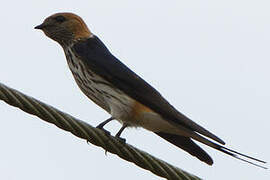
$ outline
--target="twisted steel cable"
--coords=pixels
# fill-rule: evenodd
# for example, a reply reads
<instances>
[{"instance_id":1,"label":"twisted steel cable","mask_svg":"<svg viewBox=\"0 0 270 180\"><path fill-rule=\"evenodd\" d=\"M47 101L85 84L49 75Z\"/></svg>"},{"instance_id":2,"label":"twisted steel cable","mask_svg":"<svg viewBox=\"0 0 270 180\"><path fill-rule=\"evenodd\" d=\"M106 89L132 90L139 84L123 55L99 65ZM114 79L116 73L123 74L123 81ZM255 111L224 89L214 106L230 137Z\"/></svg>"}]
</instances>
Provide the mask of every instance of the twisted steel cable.
<instances>
[{"instance_id":1,"label":"twisted steel cable","mask_svg":"<svg viewBox=\"0 0 270 180\"><path fill-rule=\"evenodd\" d=\"M155 157L128 144L124 143L120 141L116 138L107 134L101 130L97 128L93 127L85 122L75 118L68 114L58 110L53 107L48 105L33 98L23 94L18 91L8 87L1 83L0 84L0 99L13 106L17 107L26 112L34 115L40 118L45 121L53 124L62 129L70 132L76 136L85 139L89 142L95 145L99 146L103 148L107 151L117 155L123 159L133 163L142 168L148 170L157 175L171 180L199 180L201 179L189 173L171 165Z\"/></svg>"}]
</instances>

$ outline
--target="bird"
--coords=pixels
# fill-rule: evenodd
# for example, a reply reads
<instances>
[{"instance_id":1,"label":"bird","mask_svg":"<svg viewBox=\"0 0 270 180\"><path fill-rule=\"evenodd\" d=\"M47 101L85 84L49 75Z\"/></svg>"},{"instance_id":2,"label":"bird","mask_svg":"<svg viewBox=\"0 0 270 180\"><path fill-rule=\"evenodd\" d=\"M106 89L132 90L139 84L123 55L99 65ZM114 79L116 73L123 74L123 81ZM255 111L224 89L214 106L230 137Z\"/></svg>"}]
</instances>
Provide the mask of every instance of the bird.
<instances>
[{"instance_id":1,"label":"bird","mask_svg":"<svg viewBox=\"0 0 270 180\"><path fill-rule=\"evenodd\" d=\"M35 29L41 29L47 36L61 45L64 51L68 65L78 86L85 95L104 110L110 114L110 118L99 124L97 127L105 131L104 126L112 120L116 120L120 122L122 126L115 136L121 140L125 140L120 137L124 129L128 127L141 127L152 132L207 164L212 166L213 160L210 155L197 144L196 141L204 144L221 152L238 159L260 167L267 168L258 164L266 162L225 147L225 142L221 139L180 112L174 107L153 87L129 68L117 58L116 58L99 38L90 31L83 19L74 13L65 12L56 13L46 18L43 23L35 27Z\"/></svg>"}]
</instances>

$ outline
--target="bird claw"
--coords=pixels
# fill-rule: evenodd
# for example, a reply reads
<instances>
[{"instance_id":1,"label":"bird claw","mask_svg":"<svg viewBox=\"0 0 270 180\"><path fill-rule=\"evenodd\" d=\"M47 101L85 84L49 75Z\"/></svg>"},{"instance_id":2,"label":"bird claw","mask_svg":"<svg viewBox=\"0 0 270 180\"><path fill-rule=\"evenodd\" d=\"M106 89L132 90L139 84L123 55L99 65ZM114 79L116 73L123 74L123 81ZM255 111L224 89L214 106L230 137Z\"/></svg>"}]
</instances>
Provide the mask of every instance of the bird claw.
<instances>
[{"instance_id":1,"label":"bird claw","mask_svg":"<svg viewBox=\"0 0 270 180\"><path fill-rule=\"evenodd\" d=\"M111 136L111 133L103 128L104 129L100 129L103 130L104 133L109 136L110 134Z\"/></svg>"},{"instance_id":2,"label":"bird claw","mask_svg":"<svg viewBox=\"0 0 270 180\"><path fill-rule=\"evenodd\" d=\"M111 133L107 130L102 127L97 126L96 128L100 129L101 130L107 135L111 135Z\"/></svg>"},{"instance_id":3,"label":"bird claw","mask_svg":"<svg viewBox=\"0 0 270 180\"><path fill-rule=\"evenodd\" d=\"M116 136L117 140L124 144L126 143L126 139L124 138L123 138Z\"/></svg>"}]
</instances>

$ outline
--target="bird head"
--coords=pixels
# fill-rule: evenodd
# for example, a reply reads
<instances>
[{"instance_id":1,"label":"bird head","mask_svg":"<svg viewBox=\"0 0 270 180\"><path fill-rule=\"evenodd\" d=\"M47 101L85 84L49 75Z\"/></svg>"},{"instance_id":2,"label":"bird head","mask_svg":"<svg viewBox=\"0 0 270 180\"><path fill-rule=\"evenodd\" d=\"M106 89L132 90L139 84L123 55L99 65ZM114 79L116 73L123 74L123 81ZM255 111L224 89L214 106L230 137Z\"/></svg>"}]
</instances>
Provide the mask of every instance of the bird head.
<instances>
[{"instance_id":1,"label":"bird head","mask_svg":"<svg viewBox=\"0 0 270 180\"><path fill-rule=\"evenodd\" d=\"M61 44L62 45L67 45L75 41L80 39L84 39L88 38L92 36L92 34L85 23L84 22L80 17L72 13L56 13L46 18L43 23L35 27L35 29L39 29L43 31L45 35Z\"/></svg>"}]
</instances>

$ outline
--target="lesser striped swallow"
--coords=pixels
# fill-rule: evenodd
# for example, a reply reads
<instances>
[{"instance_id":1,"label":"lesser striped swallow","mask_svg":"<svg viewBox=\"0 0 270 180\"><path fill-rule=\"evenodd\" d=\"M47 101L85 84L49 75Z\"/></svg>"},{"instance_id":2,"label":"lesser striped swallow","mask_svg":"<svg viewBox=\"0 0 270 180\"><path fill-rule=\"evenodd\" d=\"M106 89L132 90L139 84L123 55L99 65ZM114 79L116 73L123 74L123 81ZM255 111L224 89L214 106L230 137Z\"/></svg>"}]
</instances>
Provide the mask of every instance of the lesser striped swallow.
<instances>
[{"instance_id":1,"label":"lesser striped swallow","mask_svg":"<svg viewBox=\"0 0 270 180\"><path fill-rule=\"evenodd\" d=\"M35 28L40 29L50 38L56 41L63 47L69 67L73 75L76 82L85 95L111 115L111 117L96 127L102 128L107 123L114 119L122 123L122 127L116 136L119 137L123 130L127 127L142 127L154 133L209 165L213 164L212 158L199 146L193 140L200 142L235 158L260 166L250 161L253 160L261 163L265 163L264 161L248 156L225 147L225 142L221 139L203 127L199 125L181 113L170 104L160 93L144 80L131 70L114 56L110 52L100 39L92 33L82 19L78 16L72 13L57 13L46 18L43 23Z\"/></svg>"}]
</instances>

